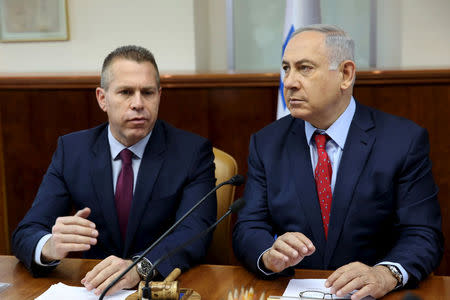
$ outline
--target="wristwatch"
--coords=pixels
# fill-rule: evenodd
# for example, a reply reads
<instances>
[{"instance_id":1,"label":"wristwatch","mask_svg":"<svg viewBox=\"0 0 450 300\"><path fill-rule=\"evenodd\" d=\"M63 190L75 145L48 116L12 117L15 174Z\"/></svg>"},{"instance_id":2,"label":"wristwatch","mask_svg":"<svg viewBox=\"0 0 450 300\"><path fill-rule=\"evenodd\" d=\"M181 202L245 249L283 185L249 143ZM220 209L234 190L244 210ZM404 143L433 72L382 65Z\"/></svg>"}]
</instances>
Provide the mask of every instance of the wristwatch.
<instances>
[{"instance_id":1,"label":"wristwatch","mask_svg":"<svg viewBox=\"0 0 450 300\"><path fill-rule=\"evenodd\" d=\"M397 284L394 289L396 289L402 286L403 284L403 276L399 269L394 265L384 264L383 265L381 265L387 268L388 268L392 275L396 278L397 282Z\"/></svg>"},{"instance_id":2,"label":"wristwatch","mask_svg":"<svg viewBox=\"0 0 450 300\"><path fill-rule=\"evenodd\" d=\"M139 262L137 263L136 268L137 271L141 278L141 280L145 280L153 266L153 265L146 257L142 257L144 258ZM154 278L156 275L156 269L153 269L151 275L150 274L150 279ZM138 258L138 256L134 257L133 256L133 260Z\"/></svg>"}]
</instances>

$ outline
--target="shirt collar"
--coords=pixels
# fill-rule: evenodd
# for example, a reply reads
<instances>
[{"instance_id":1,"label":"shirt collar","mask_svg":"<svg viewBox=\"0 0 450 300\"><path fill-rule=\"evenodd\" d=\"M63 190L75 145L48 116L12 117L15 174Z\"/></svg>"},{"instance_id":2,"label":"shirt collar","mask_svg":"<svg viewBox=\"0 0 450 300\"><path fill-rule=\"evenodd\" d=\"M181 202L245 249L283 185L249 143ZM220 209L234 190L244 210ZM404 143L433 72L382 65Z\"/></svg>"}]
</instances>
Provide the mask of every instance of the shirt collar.
<instances>
[{"instance_id":1,"label":"shirt collar","mask_svg":"<svg viewBox=\"0 0 450 300\"><path fill-rule=\"evenodd\" d=\"M306 121L305 122L305 132L307 140L310 146L312 142L312 137L315 131L317 131L325 133L343 150L350 126L356 109L356 105L353 96L352 96L349 104L346 109L336 121L326 130L317 129L313 125Z\"/></svg>"},{"instance_id":2,"label":"shirt collar","mask_svg":"<svg viewBox=\"0 0 450 300\"><path fill-rule=\"evenodd\" d=\"M108 126L108 139L110 147L111 152L111 156L113 160L118 159L118 156L121 151L126 148L133 152L134 156L135 156L140 159L141 159L145 150L147 144L152 133L152 131L139 141L135 144L129 147L127 147L122 144L113 136L109 124Z\"/></svg>"}]
</instances>

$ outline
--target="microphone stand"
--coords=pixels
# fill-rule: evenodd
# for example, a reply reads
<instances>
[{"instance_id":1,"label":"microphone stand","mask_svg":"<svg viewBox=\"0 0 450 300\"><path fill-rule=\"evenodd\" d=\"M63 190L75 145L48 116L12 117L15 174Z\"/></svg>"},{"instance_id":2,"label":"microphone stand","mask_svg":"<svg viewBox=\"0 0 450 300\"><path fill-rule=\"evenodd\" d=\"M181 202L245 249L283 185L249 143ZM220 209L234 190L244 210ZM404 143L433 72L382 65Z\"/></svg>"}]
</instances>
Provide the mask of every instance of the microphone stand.
<instances>
[{"instance_id":1,"label":"microphone stand","mask_svg":"<svg viewBox=\"0 0 450 300\"><path fill-rule=\"evenodd\" d=\"M149 287L150 275L153 271L159 264L179 251L189 245L193 242L199 239L211 231L225 218L232 213L236 212L242 208L245 204L244 198L240 198L234 202L223 216L221 217L214 223L204 231L199 233L192 238L180 245L170 251L160 258L154 263L147 276L145 282L145 286L143 287L142 300L146 300L151 299L151 288Z\"/></svg>"},{"instance_id":2,"label":"microphone stand","mask_svg":"<svg viewBox=\"0 0 450 300\"><path fill-rule=\"evenodd\" d=\"M98 300L102 300L108 291L128 272L139 262L156 246L169 234L200 205L213 193L218 189L224 185L230 184L234 185L238 185L242 184L244 180L242 175L236 175L227 181L223 182L215 187L209 192L198 202L187 212L176 222L162 235L148 248L128 267L114 280L107 286L100 296Z\"/></svg>"}]
</instances>

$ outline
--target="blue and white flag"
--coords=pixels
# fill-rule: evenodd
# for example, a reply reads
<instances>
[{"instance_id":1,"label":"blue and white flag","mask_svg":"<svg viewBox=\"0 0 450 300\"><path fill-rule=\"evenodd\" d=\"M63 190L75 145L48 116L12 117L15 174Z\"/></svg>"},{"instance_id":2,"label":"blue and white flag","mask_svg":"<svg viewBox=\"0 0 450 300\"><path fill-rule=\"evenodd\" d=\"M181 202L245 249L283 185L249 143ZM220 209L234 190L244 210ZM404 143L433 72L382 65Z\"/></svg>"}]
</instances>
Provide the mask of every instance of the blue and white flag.
<instances>
[{"instance_id":1,"label":"blue and white flag","mask_svg":"<svg viewBox=\"0 0 450 300\"><path fill-rule=\"evenodd\" d=\"M313 24L317 24L321 22L320 5L320 0L286 0L286 8L283 38L283 41L281 57L283 57L286 46L294 31L300 27ZM280 84L278 96L277 119L279 119L289 114L284 97L283 90L284 87L283 82L284 72L281 67L280 72Z\"/></svg>"}]
</instances>

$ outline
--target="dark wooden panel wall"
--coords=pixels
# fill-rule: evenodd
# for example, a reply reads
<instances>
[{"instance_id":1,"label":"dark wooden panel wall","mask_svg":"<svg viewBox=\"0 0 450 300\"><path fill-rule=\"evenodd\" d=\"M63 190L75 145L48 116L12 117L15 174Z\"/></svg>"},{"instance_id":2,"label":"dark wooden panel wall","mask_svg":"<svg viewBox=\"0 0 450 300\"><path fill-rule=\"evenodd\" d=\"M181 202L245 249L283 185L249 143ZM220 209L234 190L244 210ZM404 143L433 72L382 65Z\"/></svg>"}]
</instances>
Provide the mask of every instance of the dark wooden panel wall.
<instances>
[{"instance_id":1,"label":"dark wooden panel wall","mask_svg":"<svg viewBox=\"0 0 450 300\"><path fill-rule=\"evenodd\" d=\"M13 231L30 206L49 163L59 135L91 127L105 121L106 117L97 106L94 90L99 82L98 76L41 76L10 76L0 73L0 253L10 253L9 240ZM229 153L236 158L241 175L247 172L248 143L251 134L275 120L279 74L265 74L206 74L162 76L163 93L160 110L160 117L180 128L195 132L210 139L215 146ZM358 101L390 113L406 117L429 129L433 170L440 191L439 196L443 217L443 227L446 238L446 248L443 261L436 273L450 275L450 196L449 192L450 174L448 119L450 112L450 70L431 70L427 71L358 71L354 94ZM241 188L236 195L242 194Z\"/></svg>"}]
</instances>

